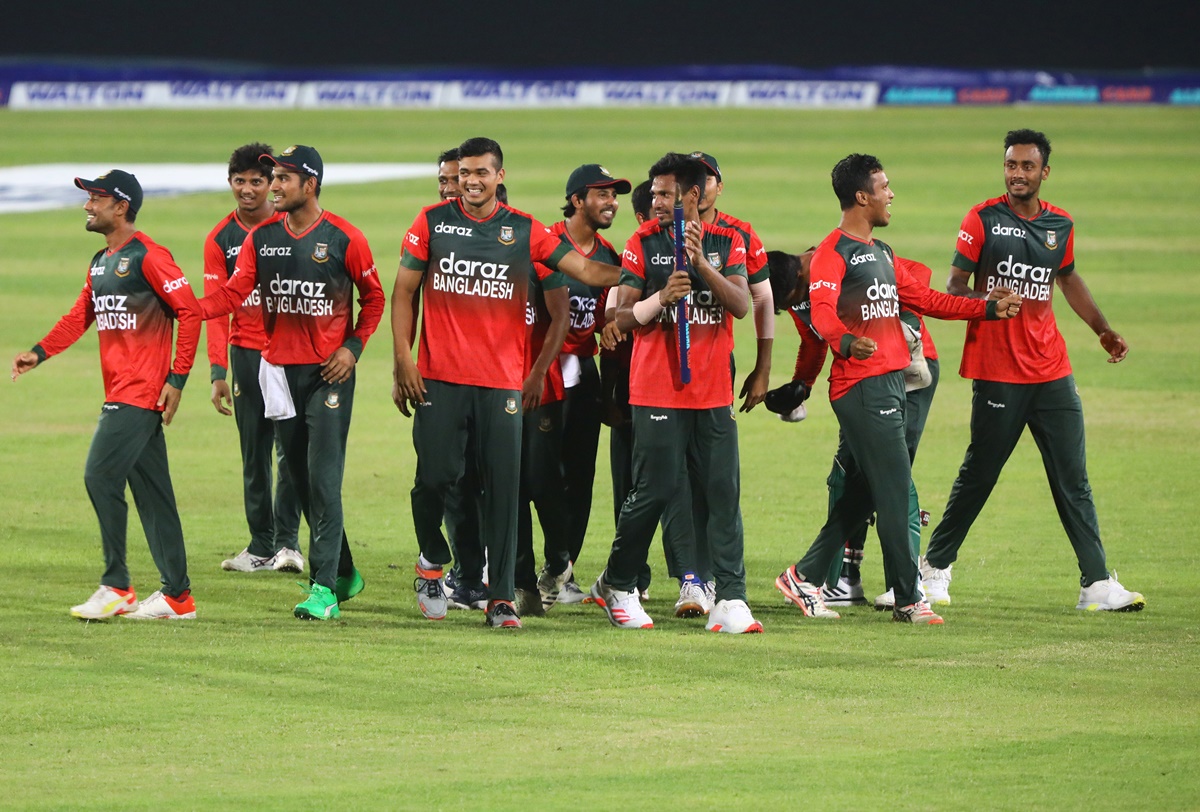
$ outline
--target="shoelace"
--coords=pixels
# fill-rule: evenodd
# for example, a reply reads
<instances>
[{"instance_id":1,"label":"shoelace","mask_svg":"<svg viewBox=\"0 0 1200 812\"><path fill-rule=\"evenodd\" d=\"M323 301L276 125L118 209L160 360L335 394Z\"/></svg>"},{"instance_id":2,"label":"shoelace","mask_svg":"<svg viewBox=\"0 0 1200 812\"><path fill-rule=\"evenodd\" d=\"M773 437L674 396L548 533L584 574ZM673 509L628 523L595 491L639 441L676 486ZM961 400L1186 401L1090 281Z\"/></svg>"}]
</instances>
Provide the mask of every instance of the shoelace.
<instances>
[{"instance_id":1,"label":"shoelace","mask_svg":"<svg viewBox=\"0 0 1200 812\"><path fill-rule=\"evenodd\" d=\"M438 597L443 595L440 580L428 579L417 577L414 581L414 591L421 592L432 598Z\"/></svg>"}]
</instances>

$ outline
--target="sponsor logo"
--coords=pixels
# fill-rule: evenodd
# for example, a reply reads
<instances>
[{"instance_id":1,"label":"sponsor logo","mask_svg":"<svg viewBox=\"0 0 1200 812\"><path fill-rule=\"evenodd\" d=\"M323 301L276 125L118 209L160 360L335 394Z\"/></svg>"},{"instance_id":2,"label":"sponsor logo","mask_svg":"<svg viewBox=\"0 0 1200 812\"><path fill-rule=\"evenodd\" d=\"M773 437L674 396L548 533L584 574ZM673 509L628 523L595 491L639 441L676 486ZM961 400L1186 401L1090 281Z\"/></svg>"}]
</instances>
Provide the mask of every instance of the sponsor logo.
<instances>
[{"instance_id":1,"label":"sponsor logo","mask_svg":"<svg viewBox=\"0 0 1200 812\"><path fill-rule=\"evenodd\" d=\"M719 271L722 267L721 259L718 252L709 252L707 255L708 260L714 269Z\"/></svg>"},{"instance_id":2,"label":"sponsor logo","mask_svg":"<svg viewBox=\"0 0 1200 812\"><path fill-rule=\"evenodd\" d=\"M225 255L227 259L232 258L239 256L242 245L240 244L231 246L226 250Z\"/></svg>"},{"instance_id":3,"label":"sponsor logo","mask_svg":"<svg viewBox=\"0 0 1200 812\"><path fill-rule=\"evenodd\" d=\"M836 282L825 280L810 281L809 289L810 293L815 292L822 288L827 288L832 291L836 292L838 289L838 285Z\"/></svg>"},{"instance_id":4,"label":"sponsor logo","mask_svg":"<svg viewBox=\"0 0 1200 812\"><path fill-rule=\"evenodd\" d=\"M1027 233L1024 229L1018 227L1004 226L997 224L991 228L991 234L1002 236L1013 236L1022 239L1026 239Z\"/></svg>"},{"instance_id":5,"label":"sponsor logo","mask_svg":"<svg viewBox=\"0 0 1200 812\"><path fill-rule=\"evenodd\" d=\"M416 234L410 232L405 236L405 241L414 245L419 245L419 239Z\"/></svg>"},{"instance_id":6,"label":"sponsor logo","mask_svg":"<svg viewBox=\"0 0 1200 812\"><path fill-rule=\"evenodd\" d=\"M1023 280L1027 278L1031 281L1038 283L1046 283L1050 281L1054 269L1046 267L1032 265L1015 261L1012 253L1006 259L999 262L995 268L1001 276Z\"/></svg>"},{"instance_id":7,"label":"sponsor logo","mask_svg":"<svg viewBox=\"0 0 1200 812\"><path fill-rule=\"evenodd\" d=\"M958 92L958 102L965 104L1005 104L1010 102L1010 92L1009 88L987 87L963 87Z\"/></svg>"},{"instance_id":8,"label":"sponsor logo","mask_svg":"<svg viewBox=\"0 0 1200 812\"><path fill-rule=\"evenodd\" d=\"M650 419L655 422L666 421L670 418L667 414L659 415L651 414Z\"/></svg>"},{"instance_id":9,"label":"sponsor logo","mask_svg":"<svg viewBox=\"0 0 1200 812\"><path fill-rule=\"evenodd\" d=\"M1103 88L1101 92L1101 101L1115 103L1149 103L1154 101L1153 87L1142 85L1140 86L1108 86Z\"/></svg>"},{"instance_id":10,"label":"sponsor logo","mask_svg":"<svg viewBox=\"0 0 1200 812\"><path fill-rule=\"evenodd\" d=\"M510 245L514 243L515 239L513 227L509 226L502 226L499 231L498 240L502 245Z\"/></svg>"},{"instance_id":11,"label":"sponsor logo","mask_svg":"<svg viewBox=\"0 0 1200 812\"><path fill-rule=\"evenodd\" d=\"M675 259L673 255L668 255L656 254L650 258L650 264L655 265L674 265Z\"/></svg>"},{"instance_id":12,"label":"sponsor logo","mask_svg":"<svg viewBox=\"0 0 1200 812\"><path fill-rule=\"evenodd\" d=\"M641 265L638 255L629 250L624 250L622 253L622 259L629 261L632 265L637 266Z\"/></svg>"},{"instance_id":13,"label":"sponsor logo","mask_svg":"<svg viewBox=\"0 0 1200 812\"><path fill-rule=\"evenodd\" d=\"M328 244L324 243L316 243L312 256L312 258L315 262L322 263L326 262L328 259Z\"/></svg>"},{"instance_id":14,"label":"sponsor logo","mask_svg":"<svg viewBox=\"0 0 1200 812\"><path fill-rule=\"evenodd\" d=\"M899 307L897 287L894 283L880 282L876 277L872 283L865 292L868 302L861 305L861 316L864 321L879 318L899 317Z\"/></svg>"},{"instance_id":15,"label":"sponsor logo","mask_svg":"<svg viewBox=\"0 0 1200 812\"><path fill-rule=\"evenodd\" d=\"M130 257L122 257L119 261L118 266L115 272L116 276L123 278L129 274L131 261Z\"/></svg>"},{"instance_id":16,"label":"sponsor logo","mask_svg":"<svg viewBox=\"0 0 1200 812\"><path fill-rule=\"evenodd\" d=\"M1002 409L1006 408L1006 405L1002 403L998 403L987 400L987 405L995 409Z\"/></svg>"},{"instance_id":17,"label":"sponsor logo","mask_svg":"<svg viewBox=\"0 0 1200 812\"><path fill-rule=\"evenodd\" d=\"M108 294L103 295L93 295L92 299L93 303L93 308L96 313L117 312L127 312L126 302L128 297L126 295Z\"/></svg>"},{"instance_id":18,"label":"sponsor logo","mask_svg":"<svg viewBox=\"0 0 1200 812\"><path fill-rule=\"evenodd\" d=\"M90 276L95 277L99 276L103 276L105 272L105 266L102 264L98 264L90 267Z\"/></svg>"},{"instance_id":19,"label":"sponsor logo","mask_svg":"<svg viewBox=\"0 0 1200 812\"><path fill-rule=\"evenodd\" d=\"M866 254L857 255L850 258L850 265L855 266L866 262L877 261L877 258L873 251Z\"/></svg>"},{"instance_id":20,"label":"sponsor logo","mask_svg":"<svg viewBox=\"0 0 1200 812\"><path fill-rule=\"evenodd\" d=\"M297 295L307 297L324 297L324 288L326 283L307 280L289 279L282 278L278 274L269 282L269 289L272 294L281 295Z\"/></svg>"},{"instance_id":21,"label":"sponsor logo","mask_svg":"<svg viewBox=\"0 0 1200 812\"><path fill-rule=\"evenodd\" d=\"M973 245L973 236L964 230L960 229L958 239L961 241L965 242L969 245Z\"/></svg>"},{"instance_id":22,"label":"sponsor logo","mask_svg":"<svg viewBox=\"0 0 1200 812\"><path fill-rule=\"evenodd\" d=\"M433 229L434 233L450 234L468 237L473 235L473 228L461 226L456 226L444 223L439 223Z\"/></svg>"},{"instance_id":23,"label":"sponsor logo","mask_svg":"<svg viewBox=\"0 0 1200 812\"><path fill-rule=\"evenodd\" d=\"M884 299L893 299L898 298L897 285L884 282L882 284L876 277L873 284L867 288L866 294L868 298L873 301L878 301Z\"/></svg>"},{"instance_id":24,"label":"sponsor logo","mask_svg":"<svg viewBox=\"0 0 1200 812\"><path fill-rule=\"evenodd\" d=\"M259 307L261 304L261 300L260 289L256 287L251 292L241 303L241 307Z\"/></svg>"},{"instance_id":25,"label":"sponsor logo","mask_svg":"<svg viewBox=\"0 0 1200 812\"><path fill-rule=\"evenodd\" d=\"M302 168L306 171L311 175L315 177L319 174L317 170L302 162Z\"/></svg>"},{"instance_id":26,"label":"sponsor logo","mask_svg":"<svg viewBox=\"0 0 1200 812\"><path fill-rule=\"evenodd\" d=\"M120 406L119 404L111 403L106 403L102 405L102 410L107 411L115 411L119 410Z\"/></svg>"},{"instance_id":27,"label":"sponsor logo","mask_svg":"<svg viewBox=\"0 0 1200 812\"><path fill-rule=\"evenodd\" d=\"M327 396L324 402L327 407L333 409L339 408L340 404L339 399L339 394L336 392L330 392Z\"/></svg>"},{"instance_id":28,"label":"sponsor logo","mask_svg":"<svg viewBox=\"0 0 1200 812\"><path fill-rule=\"evenodd\" d=\"M188 279L181 277L176 279L170 279L163 283L162 287L164 292L169 294L182 288L183 287L188 286Z\"/></svg>"},{"instance_id":29,"label":"sponsor logo","mask_svg":"<svg viewBox=\"0 0 1200 812\"><path fill-rule=\"evenodd\" d=\"M439 260L439 269L442 273L463 276L478 276L486 279L507 280L509 265L492 262L475 261L466 259L457 259L453 250L449 256Z\"/></svg>"},{"instance_id":30,"label":"sponsor logo","mask_svg":"<svg viewBox=\"0 0 1200 812\"><path fill-rule=\"evenodd\" d=\"M506 398L505 407L505 412L509 414L516 414L517 410L517 400L513 397Z\"/></svg>"},{"instance_id":31,"label":"sponsor logo","mask_svg":"<svg viewBox=\"0 0 1200 812\"><path fill-rule=\"evenodd\" d=\"M1053 230L1048 230L1046 235L1045 246L1049 249L1053 250L1057 248L1057 243L1056 232Z\"/></svg>"},{"instance_id":32,"label":"sponsor logo","mask_svg":"<svg viewBox=\"0 0 1200 812\"><path fill-rule=\"evenodd\" d=\"M281 256L290 256L292 249L290 246L262 246L259 250L259 255L264 257Z\"/></svg>"},{"instance_id":33,"label":"sponsor logo","mask_svg":"<svg viewBox=\"0 0 1200 812\"><path fill-rule=\"evenodd\" d=\"M123 191L118 187L114 186L113 190L116 195L128 202L132 202L131 196Z\"/></svg>"},{"instance_id":34,"label":"sponsor logo","mask_svg":"<svg viewBox=\"0 0 1200 812\"><path fill-rule=\"evenodd\" d=\"M879 413L882 416L886 416L891 415L897 413L899 409L895 407L888 409L884 410L880 410Z\"/></svg>"}]
</instances>

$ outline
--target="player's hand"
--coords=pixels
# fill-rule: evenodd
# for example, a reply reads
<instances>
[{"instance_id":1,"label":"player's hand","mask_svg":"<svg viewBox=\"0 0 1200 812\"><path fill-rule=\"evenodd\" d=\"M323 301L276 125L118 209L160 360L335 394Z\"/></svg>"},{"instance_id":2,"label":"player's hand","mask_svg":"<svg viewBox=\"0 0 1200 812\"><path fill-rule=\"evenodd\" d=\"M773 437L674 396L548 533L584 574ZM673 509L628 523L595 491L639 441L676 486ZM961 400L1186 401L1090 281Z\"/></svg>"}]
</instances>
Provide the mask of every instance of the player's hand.
<instances>
[{"instance_id":1,"label":"player's hand","mask_svg":"<svg viewBox=\"0 0 1200 812\"><path fill-rule=\"evenodd\" d=\"M1014 290L1005 286L998 286L991 289L986 298L989 301L998 301L1002 299L1015 294Z\"/></svg>"},{"instance_id":2,"label":"player's hand","mask_svg":"<svg viewBox=\"0 0 1200 812\"><path fill-rule=\"evenodd\" d=\"M859 360L865 360L870 358L875 352L877 348L876 342L872 339L866 336L856 337L850 346L850 353L853 358Z\"/></svg>"},{"instance_id":3,"label":"player's hand","mask_svg":"<svg viewBox=\"0 0 1200 812\"><path fill-rule=\"evenodd\" d=\"M521 391L522 407L525 412L533 411L540 406L544 385L545 375L534 369L523 383Z\"/></svg>"},{"instance_id":4,"label":"player's hand","mask_svg":"<svg viewBox=\"0 0 1200 812\"><path fill-rule=\"evenodd\" d=\"M748 412L764 400L769 386L769 373L764 373L756 368L747 376L739 394L744 400L739 410L741 412Z\"/></svg>"},{"instance_id":5,"label":"player's hand","mask_svg":"<svg viewBox=\"0 0 1200 812\"><path fill-rule=\"evenodd\" d=\"M610 351L615 350L618 344L626 339L627 335L618 330L615 319L606 323L600 335L599 340L600 346L604 349Z\"/></svg>"},{"instance_id":6,"label":"player's hand","mask_svg":"<svg viewBox=\"0 0 1200 812\"><path fill-rule=\"evenodd\" d=\"M181 390L169 384L164 384L157 402L157 406L162 407L163 425L170 425L181 400Z\"/></svg>"},{"instance_id":7,"label":"player's hand","mask_svg":"<svg viewBox=\"0 0 1200 812\"><path fill-rule=\"evenodd\" d=\"M227 416L232 414L232 399L230 388L225 380L217 380L212 383L211 397L211 401L219 413Z\"/></svg>"},{"instance_id":8,"label":"player's hand","mask_svg":"<svg viewBox=\"0 0 1200 812\"><path fill-rule=\"evenodd\" d=\"M13 382L22 374L31 370L38 365L38 358L37 354L31 351L26 351L17 354L13 359L11 378Z\"/></svg>"},{"instance_id":9,"label":"player's hand","mask_svg":"<svg viewBox=\"0 0 1200 812\"><path fill-rule=\"evenodd\" d=\"M1002 319L1013 318L1019 314L1022 301L1021 297L1015 294L1010 294L998 300L997 301L996 312L997 318Z\"/></svg>"},{"instance_id":10,"label":"player's hand","mask_svg":"<svg viewBox=\"0 0 1200 812\"><path fill-rule=\"evenodd\" d=\"M426 389L423 379L410 357L396 364L393 371L394 383L392 395L393 401L401 413L406 417L412 417L409 407L410 403L414 407L426 402Z\"/></svg>"},{"instance_id":11,"label":"player's hand","mask_svg":"<svg viewBox=\"0 0 1200 812\"><path fill-rule=\"evenodd\" d=\"M686 271L677 270L671 274L665 287L658 294L659 303L665 307L669 307L675 304L681 299L685 298L691 291L691 285L689 276Z\"/></svg>"},{"instance_id":12,"label":"player's hand","mask_svg":"<svg viewBox=\"0 0 1200 812\"><path fill-rule=\"evenodd\" d=\"M350 350L344 347L340 347L320 365L320 374L325 383L338 384L346 382L350 377L356 364L356 358Z\"/></svg>"},{"instance_id":13,"label":"player's hand","mask_svg":"<svg viewBox=\"0 0 1200 812\"><path fill-rule=\"evenodd\" d=\"M1125 358L1129 351L1129 346L1123 337L1110 328L1099 335L1101 345L1105 351L1109 353L1108 363L1119 363Z\"/></svg>"}]
</instances>

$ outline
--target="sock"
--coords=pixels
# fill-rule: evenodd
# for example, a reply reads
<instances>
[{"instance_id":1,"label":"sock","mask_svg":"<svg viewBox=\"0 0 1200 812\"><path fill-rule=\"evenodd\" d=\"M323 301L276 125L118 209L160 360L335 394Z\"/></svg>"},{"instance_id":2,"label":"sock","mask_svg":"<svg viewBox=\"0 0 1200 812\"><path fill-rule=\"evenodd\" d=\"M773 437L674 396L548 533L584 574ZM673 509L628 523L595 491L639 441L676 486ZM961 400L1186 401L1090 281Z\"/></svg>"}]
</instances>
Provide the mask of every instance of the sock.
<instances>
[{"instance_id":1,"label":"sock","mask_svg":"<svg viewBox=\"0 0 1200 812\"><path fill-rule=\"evenodd\" d=\"M423 554L419 554L418 563L419 568L425 570L435 570L439 571L442 570L442 565L431 563L425 558Z\"/></svg>"}]
</instances>

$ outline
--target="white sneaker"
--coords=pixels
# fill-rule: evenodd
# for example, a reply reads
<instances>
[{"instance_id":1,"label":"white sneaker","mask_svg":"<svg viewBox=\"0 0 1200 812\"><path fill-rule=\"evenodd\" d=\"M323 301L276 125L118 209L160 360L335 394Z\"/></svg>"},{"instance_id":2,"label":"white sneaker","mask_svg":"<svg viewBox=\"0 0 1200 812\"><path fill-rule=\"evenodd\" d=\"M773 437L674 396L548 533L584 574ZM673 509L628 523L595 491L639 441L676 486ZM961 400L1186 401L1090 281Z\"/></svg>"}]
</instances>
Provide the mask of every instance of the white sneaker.
<instances>
[{"instance_id":1,"label":"white sneaker","mask_svg":"<svg viewBox=\"0 0 1200 812\"><path fill-rule=\"evenodd\" d=\"M629 591L616 590L604 580L604 573L602 573L591 588L591 595L599 606L605 610L611 623L619 628L632 629L653 629L653 622L649 615L642 608L637 590Z\"/></svg>"},{"instance_id":2,"label":"white sneaker","mask_svg":"<svg viewBox=\"0 0 1200 812\"><path fill-rule=\"evenodd\" d=\"M250 554L247 547L232 558L222 561L221 568L226 571L247 572L261 572L274 571L276 556L260 557Z\"/></svg>"},{"instance_id":3,"label":"white sneaker","mask_svg":"<svg viewBox=\"0 0 1200 812\"><path fill-rule=\"evenodd\" d=\"M894 590L891 589L875 598L873 604L876 611L890 611L894 609L895 603Z\"/></svg>"},{"instance_id":4,"label":"white sneaker","mask_svg":"<svg viewBox=\"0 0 1200 812\"><path fill-rule=\"evenodd\" d=\"M703 585L694 581L684 581L680 588L679 597L674 607L675 617L684 618L699 617L709 614L709 606Z\"/></svg>"},{"instance_id":5,"label":"white sneaker","mask_svg":"<svg viewBox=\"0 0 1200 812\"><path fill-rule=\"evenodd\" d=\"M572 566L569 562L567 568L559 575L551 575L544 566L538 575L537 586L542 606L542 614L550 610L558 602L558 598L573 572Z\"/></svg>"},{"instance_id":6,"label":"white sneaker","mask_svg":"<svg viewBox=\"0 0 1200 812\"><path fill-rule=\"evenodd\" d=\"M138 609L139 602L132 587L124 595L109 587L101 584L98 589L82 604L71 607L70 612L72 616L87 620L100 620L132 612Z\"/></svg>"},{"instance_id":7,"label":"white sneaker","mask_svg":"<svg viewBox=\"0 0 1200 812\"><path fill-rule=\"evenodd\" d=\"M1126 590L1117 580L1115 571L1106 579L1081 588L1077 609L1088 611L1108 611L1129 612L1142 610L1146 604L1142 594Z\"/></svg>"},{"instance_id":8,"label":"white sneaker","mask_svg":"<svg viewBox=\"0 0 1200 812\"><path fill-rule=\"evenodd\" d=\"M753 617L747 604L742 600L720 600L709 614L709 618L706 624L707 631L737 634L750 633L763 633L762 624Z\"/></svg>"},{"instance_id":9,"label":"white sneaker","mask_svg":"<svg viewBox=\"0 0 1200 812\"><path fill-rule=\"evenodd\" d=\"M563 604L578 604L592 601L591 596L582 590L580 586L572 580L565 583L557 598L557 602Z\"/></svg>"},{"instance_id":10,"label":"white sneaker","mask_svg":"<svg viewBox=\"0 0 1200 812\"><path fill-rule=\"evenodd\" d=\"M300 573L304 571L305 562L303 556L298 550L294 550L290 548L281 548L275 555L274 560L273 569L277 571Z\"/></svg>"},{"instance_id":11,"label":"white sneaker","mask_svg":"<svg viewBox=\"0 0 1200 812\"><path fill-rule=\"evenodd\" d=\"M951 603L951 598L948 590L952 575L951 576L952 564L944 569L933 567L923 555L919 559L919 568L927 598L928 603L934 605Z\"/></svg>"},{"instance_id":12,"label":"white sneaker","mask_svg":"<svg viewBox=\"0 0 1200 812\"><path fill-rule=\"evenodd\" d=\"M716 591L715 580L712 580L704 582L704 593L707 604L707 607L710 612L716 606Z\"/></svg>"},{"instance_id":13,"label":"white sneaker","mask_svg":"<svg viewBox=\"0 0 1200 812\"><path fill-rule=\"evenodd\" d=\"M827 608L822 597L820 587L800 577L797 573L793 564L777 577L775 584L787 600L797 606L806 617L835 619L841 617L838 613Z\"/></svg>"},{"instance_id":14,"label":"white sneaker","mask_svg":"<svg viewBox=\"0 0 1200 812\"><path fill-rule=\"evenodd\" d=\"M182 601L168 599L161 591L157 591L148 598L141 602L140 607L135 611L130 613L126 616L133 619L174 620L189 619L196 619L196 614L194 601L189 592L185 593L187 597Z\"/></svg>"},{"instance_id":15,"label":"white sneaker","mask_svg":"<svg viewBox=\"0 0 1200 812\"><path fill-rule=\"evenodd\" d=\"M852 581L845 577L841 577L836 585L832 586L826 584L821 587L822 598L828 606L848 606L866 604L865 594L860 580Z\"/></svg>"}]
</instances>

